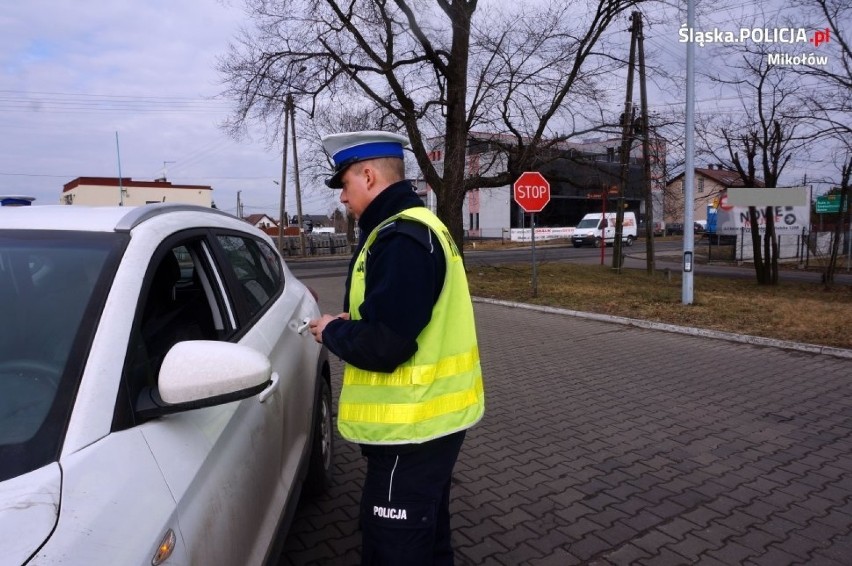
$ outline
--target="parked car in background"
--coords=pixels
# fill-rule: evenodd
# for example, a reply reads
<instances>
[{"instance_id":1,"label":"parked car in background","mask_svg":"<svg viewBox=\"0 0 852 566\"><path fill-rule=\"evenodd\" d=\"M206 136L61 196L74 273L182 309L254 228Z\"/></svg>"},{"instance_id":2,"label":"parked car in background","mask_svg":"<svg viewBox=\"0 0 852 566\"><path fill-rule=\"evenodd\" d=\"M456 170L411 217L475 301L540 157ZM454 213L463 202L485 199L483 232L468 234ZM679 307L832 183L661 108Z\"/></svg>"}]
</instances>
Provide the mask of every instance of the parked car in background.
<instances>
[{"instance_id":1,"label":"parked car in background","mask_svg":"<svg viewBox=\"0 0 852 566\"><path fill-rule=\"evenodd\" d=\"M655 221L653 227L653 235L658 237L665 235L665 223L660 221ZM645 236L645 224L644 220L640 219L638 225L638 237L641 237Z\"/></svg>"},{"instance_id":2,"label":"parked car in background","mask_svg":"<svg viewBox=\"0 0 852 566\"><path fill-rule=\"evenodd\" d=\"M683 223L678 222L666 223L665 235L684 235L684 227Z\"/></svg>"},{"instance_id":3,"label":"parked car in background","mask_svg":"<svg viewBox=\"0 0 852 566\"><path fill-rule=\"evenodd\" d=\"M694 221L694 233L697 234L702 234L706 232L706 228L707 222L703 220L697 220L699 221Z\"/></svg>"},{"instance_id":4,"label":"parked car in background","mask_svg":"<svg viewBox=\"0 0 852 566\"><path fill-rule=\"evenodd\" d=\"M320 315L314 295L290 273L267 235L247 223L217 210L185 205L156 204L138 208L61 206L35 206L0 210L0 428L0 528L4 542L2 564L259 564L274 560L303 484L319 491L330 482L332 451L331 395L326 351L302 330L304 319Z\"/></svg>"}]
</instances>

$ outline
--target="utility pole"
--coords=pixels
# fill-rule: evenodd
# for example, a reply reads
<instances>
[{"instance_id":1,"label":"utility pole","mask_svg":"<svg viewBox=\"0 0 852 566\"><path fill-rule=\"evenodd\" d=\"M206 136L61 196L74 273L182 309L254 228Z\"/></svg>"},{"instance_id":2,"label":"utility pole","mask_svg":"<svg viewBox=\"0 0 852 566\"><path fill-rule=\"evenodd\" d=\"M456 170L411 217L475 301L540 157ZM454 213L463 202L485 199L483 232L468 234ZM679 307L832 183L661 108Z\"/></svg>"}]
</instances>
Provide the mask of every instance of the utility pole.
<instances>
[{"instance_id":1,"label":"utility pole","mask_svg":"<svg viewBox=\"0 0 852 566\"><path fill-rule=\"evenodd\" d=\"M241 191L242 190L238 190L237 193L237 217L241 219L243 219L242 210L242 205L240 197Z\"/></svg>"},{"instance_id":2,"label":"utility pole","mask_svg":"<svg viewBox=\"0 0 852 566\"><path fill-rule=\"evenodd\" d=\"M645 201L645 229L646 251L646 271L649 275L653 275L655 271L654 215L651 173L650 130L648 116L648 107L643 40L643 26L640 12L634 12L635 20L634 24L637 28L640 89L641 124L643 163L643 188Z\"/></svg>"},{"instance_id":3,"label":"utility pole","mask_svg":"<svg viewBox=\"0 0 852 566\"><path fill-rule=\"evenodd\" d=\"M122 175L121 170L121 160L120 155L119 138L117 130L115 133L116 144L116 148L118 167L118 174L119 196L119 206L124 206L124 192Z\"/></svg>"},{"instance_id":4,"label":"utility pole","mask_svg":"<svg viewBox=\"0 0 852 566\"><path fill-rule=\"evenodd\" d=\"M163 170L162 177L163 181L167 181L167 168L168 164L172 164L176 162L174 161L170 161L164 160L163 163Z\"/></svg>"},{"instance_id":5,"label":"utility pole","mask_svg":"<svg viewBox=\"0 0 852 566\"><path fill-rule=\"evenodd\" d=\"M624 210L624 196L627 186L632 138L633 116L634 112L632 100L633 91L634 69L635 65L639 12L633 12L631 19L631 39L628 66L627 85L624 110L621 121L622 125L621 162L621 174L617 202L615 236L613 244L613 253L612 266L619 274L623 263L622 252L622 242Z\"/></svg>"},{"instance_id":6,"label":"utility pole","mask_svg":"<svg viewBox=\"0 0 852 566\"><path fill-rule=\"evenodd\" d=\"M277 244L278 244L279 253L283 254L284 231L289 226L289 220L285 214L286 194L287 151L288 144L289 122L289 112L285 103L283 138L282 165L280 187L279 216L279 228Z\"/></svg>"},{"instance_id":7,"label":"utility pole","mask_svg":"<svg viewBox=\"0 0 852 566\"><path fill-rule=\"evenodd\" d=\"M295 114L295 105L292 96L288 94L287 101L287 106L291 114L290 118L293 146L293 160L296 196L297 212L297 219L300 232L300 246L301 256L305 257L306 254L302 212L301 193L300 180L298 162L298 155L296 139Z\"/></svg>"}]
</instances>

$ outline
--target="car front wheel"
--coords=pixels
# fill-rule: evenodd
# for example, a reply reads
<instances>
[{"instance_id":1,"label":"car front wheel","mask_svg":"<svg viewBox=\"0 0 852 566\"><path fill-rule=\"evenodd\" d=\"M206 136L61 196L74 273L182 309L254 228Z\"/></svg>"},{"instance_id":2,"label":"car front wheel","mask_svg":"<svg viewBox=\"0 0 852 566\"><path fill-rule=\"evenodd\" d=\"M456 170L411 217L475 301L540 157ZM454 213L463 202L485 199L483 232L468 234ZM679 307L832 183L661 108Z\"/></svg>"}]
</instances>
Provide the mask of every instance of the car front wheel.
<instances>
[{"instance_id":1,"label":"car front wheel","mask_svg":"<svg viewBox=\"0 0 852 566\"><path fill-rule=\"evenodd\" d=\"M632 246L634 239L632 236L628 236L625 243L626 243L626 246Z\"/></svg>"},{"instance_id":2,"label":"car front wheel","mask_svg":"<svg viewBox=\"0 0 852 566\"><path fill-rule=\"evenodd\" d=\"M307 493L314 496L323 493L330 487L332 480L333 442L333 426L331 389L326 379L320 377L321 387L318 405L315 412L312 447L308 472L305 485Z\"/></svg>"}]
</instances>

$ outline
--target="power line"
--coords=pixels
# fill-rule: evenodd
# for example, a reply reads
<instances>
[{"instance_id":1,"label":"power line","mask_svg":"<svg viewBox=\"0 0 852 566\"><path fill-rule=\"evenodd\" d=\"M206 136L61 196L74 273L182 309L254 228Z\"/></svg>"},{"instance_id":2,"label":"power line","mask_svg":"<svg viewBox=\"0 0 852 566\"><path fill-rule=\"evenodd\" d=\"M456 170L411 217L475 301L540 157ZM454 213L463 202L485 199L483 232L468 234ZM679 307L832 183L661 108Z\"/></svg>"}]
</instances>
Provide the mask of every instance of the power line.
<instances>
[{"instance_id":1,"label":"power line","mask_svg":"<svg viewBox=\"0 0 852 566\"><path fill-rule=\"evenodd\" d=\"M148 96L130 95L113 95L107 94L85 93L52 92L42 91L8 90L0 89L0 93L28 95L34 94L41 95L58 96L96 98L106 98L129 99L159 101L192 101L205 100L209 101L224 100L217 96L213 97L192 97L194 98L178 97Z\"/></svg>"},{"instance_id":2,"label":"power line","mask_svg":"<svg viewBox=\"0 0 852 566\"><path fill-rule=\"evenodd\" d=\"M188 98L182 97L138 96L56 92L8 90L0 90L0 112L16 112L25 111L53 113L133 112L142 113L218 113L230 110L230 102L221 98L205 97Z\"/></svg>"}]
</instances>

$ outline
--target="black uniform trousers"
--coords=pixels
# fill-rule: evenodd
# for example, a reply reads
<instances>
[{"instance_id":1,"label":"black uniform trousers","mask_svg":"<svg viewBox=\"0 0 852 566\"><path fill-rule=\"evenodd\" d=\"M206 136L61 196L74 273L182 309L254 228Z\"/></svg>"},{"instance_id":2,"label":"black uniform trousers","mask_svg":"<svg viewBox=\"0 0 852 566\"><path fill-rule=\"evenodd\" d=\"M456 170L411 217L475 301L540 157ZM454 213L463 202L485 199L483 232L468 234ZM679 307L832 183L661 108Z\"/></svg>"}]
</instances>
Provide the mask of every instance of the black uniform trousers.
<instances>
[{"instance_id":1,"label":"black uniform trousers","mask_svg":"<svg viewBox=\"0 0 852 566\"><path fill-rule=\"evenodd\" d=\"M360 513L362 536L362 566L450 566L454 564L450 526L449 499L452 472L466 433L462 431L417 445L383 446L361 445L362 453L367 459L367 472L362 497Z\"/></svg>"}]
</instances>

